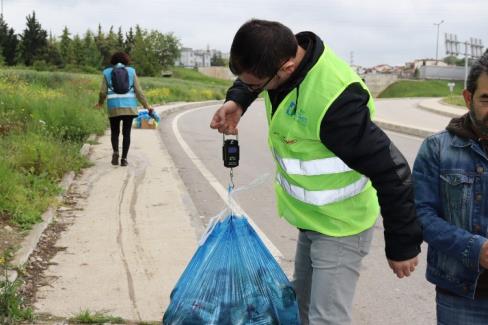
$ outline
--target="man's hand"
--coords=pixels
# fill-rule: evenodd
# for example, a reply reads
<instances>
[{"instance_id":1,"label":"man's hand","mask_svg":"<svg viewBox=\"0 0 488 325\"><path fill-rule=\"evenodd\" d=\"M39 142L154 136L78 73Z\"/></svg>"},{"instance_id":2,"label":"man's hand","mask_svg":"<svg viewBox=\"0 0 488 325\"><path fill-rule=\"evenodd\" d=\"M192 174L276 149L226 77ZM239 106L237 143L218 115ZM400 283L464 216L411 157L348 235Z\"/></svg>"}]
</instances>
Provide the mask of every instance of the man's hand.
<instances>
[{"instance_id":1,"label":"man's hand","mask_svg":"<svg viewBox=\"0 0 488 325\"><path fill-rule=\"evenodd\" d=\"M103 104L97 103L95 106L96 109L101 109L103 106Z\"/></svg>"},{"instance_id":2,"label":"man's hand","mask_svg":"<svg viewBox=\"0 0 488 325\"><path fill-rule=\"evenodd\" d=\"M415 268L418 264L418 259L419 258L415 257L413 258L408 260L402 261L395 261L388 259L388 263L390 267L397 276L399 278L407 277L411 275L410 274L414 272Z\"/></svg>"},{"instance_id":3,"label":"man's hand","mask_svg":"<svg viewBox=\"0 0 488 325\"><path fill-rule=\"evenodd\" d=\"M236 102L232 101L227 101L224 105L219 108L215 113L210 124L210 128L217 129L220 133L236 135L238 131L237 128L237 124L238 124L243 112L243 109Z\"/></svg>"},{"instance_id":4,"label":"man's hand","mask_svg":"<svg viewBox=\"0 0 488 325\"><path fill-rule=\"evenodd\" d=\"M481 248L480 257L480 264L483 268L488 269L488 241L485 241L482 246Z\"/></svg>"}]
</instances>

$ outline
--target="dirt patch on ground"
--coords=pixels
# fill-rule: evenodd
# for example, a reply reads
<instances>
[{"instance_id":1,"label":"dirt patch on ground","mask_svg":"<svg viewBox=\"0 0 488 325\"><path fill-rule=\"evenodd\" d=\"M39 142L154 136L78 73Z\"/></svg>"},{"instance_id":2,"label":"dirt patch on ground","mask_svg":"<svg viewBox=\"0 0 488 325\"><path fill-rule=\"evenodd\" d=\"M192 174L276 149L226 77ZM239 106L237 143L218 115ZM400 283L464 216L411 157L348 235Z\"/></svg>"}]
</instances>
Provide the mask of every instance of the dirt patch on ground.
<instances>
[{"instance_id":1,"label":"dirt patch on ground","mask_svg":"<svg viewBox=\"0 0 488 325\"><path fill-rule=\"evenodd\" d=\"M26 304L31 305L35 302L35 298L38 287L48 285L51 279L47 279L44 275L44 271L51 265L51 259L60 251L64 250L64 247L58 247L55 245L60 235L66 228L66 224L55 221L45 230L35 250L29 259L22 274L22 278L24 282L21 292L24 297Z\"/></svg>"},{"instance_id":2,"label":"dirt patch on ground","mask_svg":"<svg viewBox=\"0 0 488 325\"><path fill-rule=\"evenodd\" d=\"M57 241L65 230L73 223L76 216L76 212L80 210L78 206L80 196L71 188L63 197L62 202L56 211L56 215L53 221L42 234L37 246L22 269L19 274L24 283L21 289L21 292L27 305L33 306L38 288L44 286L49 285L54 279L45 276L45 272L52 263L52 259L58 252L67 249L56 245Z\"/></svg>"}]
</instances>

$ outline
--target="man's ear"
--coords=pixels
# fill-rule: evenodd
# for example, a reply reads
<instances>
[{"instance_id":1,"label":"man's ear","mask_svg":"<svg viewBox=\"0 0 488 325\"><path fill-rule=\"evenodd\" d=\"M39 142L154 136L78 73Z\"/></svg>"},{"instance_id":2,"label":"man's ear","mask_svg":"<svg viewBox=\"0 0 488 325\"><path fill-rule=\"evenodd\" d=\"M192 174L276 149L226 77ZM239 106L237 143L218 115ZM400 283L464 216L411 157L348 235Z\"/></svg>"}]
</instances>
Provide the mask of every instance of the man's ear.
<instances>
[{"instance_id":1,"label":"man's ear","mask_svg":"<svg viewBox=\"0 0 488 325\"><path fill-rule=\"evenodd\" d=\"M288 60L288 61L284 63L280 70L284 72L289 75L290 75L295 71L296 67L296 63L292 60Z\"/></svg>"},{"instance_id":2,"label":"man's ear","mask_svg":"<svg viewBox=\"0 0 488 325\"><path fill-rule=\"evenodd\" d=\"M471 92L466 89L463 90L463 95L465 103L467 108L470 109L471 106L472 96Z\"/></svg>"}]
</instances>

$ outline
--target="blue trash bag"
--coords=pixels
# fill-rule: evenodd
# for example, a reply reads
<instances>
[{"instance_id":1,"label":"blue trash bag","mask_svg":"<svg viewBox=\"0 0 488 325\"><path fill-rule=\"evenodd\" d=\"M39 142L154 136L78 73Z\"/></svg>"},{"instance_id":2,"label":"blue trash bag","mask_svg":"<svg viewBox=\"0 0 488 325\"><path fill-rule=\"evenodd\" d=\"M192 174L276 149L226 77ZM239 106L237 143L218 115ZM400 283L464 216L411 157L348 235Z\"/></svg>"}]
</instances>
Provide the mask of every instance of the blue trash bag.
<instances>
[{"instance_id":1,"label":"blue trash bag","mask_svg":"<svg viewBox=\"0 0 488 325\"><path fill-rule=\"evenodd\" d=\"M137 118L135 118L133 123L134 127L139 128L141 128L142 124L142 120L147 120L154 119L157 124L161 123L160 122L160 118L159 114L155 111L153 110L152 114L149 114L148 110L146 109L142 109L138 111L138 114Z\"/></svg>"},{"instance_id":2,"label":"blue trash bag","mask_svg":"<svg viewBox=\"0 0 488 325\"><path fill-rule=\"evenodd\" d=\"M163 317L162 324L167 325L188 325L192 324L237 325L251 324L256 325L274 324L293 325L300 324L295 292L286 276L278 264L249 223L246 217L239 217L231 214L222 220L216 222L206 235L204 242L200 245L178 281L170 296L170 303Z\"/></svg>"}]
</instances>

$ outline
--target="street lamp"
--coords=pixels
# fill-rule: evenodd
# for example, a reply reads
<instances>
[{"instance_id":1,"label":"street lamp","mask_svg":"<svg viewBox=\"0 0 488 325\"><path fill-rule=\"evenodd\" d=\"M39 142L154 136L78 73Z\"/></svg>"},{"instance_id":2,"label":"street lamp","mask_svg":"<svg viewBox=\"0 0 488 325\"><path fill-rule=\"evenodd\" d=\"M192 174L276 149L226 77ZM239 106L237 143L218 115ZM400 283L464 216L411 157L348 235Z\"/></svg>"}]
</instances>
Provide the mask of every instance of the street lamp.
<instances>
[{"instance_id":1,"label":"street lamp","mask_svg":"<svg viewBox=\"0 0 488 325\"><path fill-rule=\"evenodd\" d=\"M444 23L444 20L442 20L438 23L434 23L435 26L437 26L437 33L436 50L436 65L438 65L438 51L439 35L439 28L442 23Z\"/></svg>"}]
</instances>

